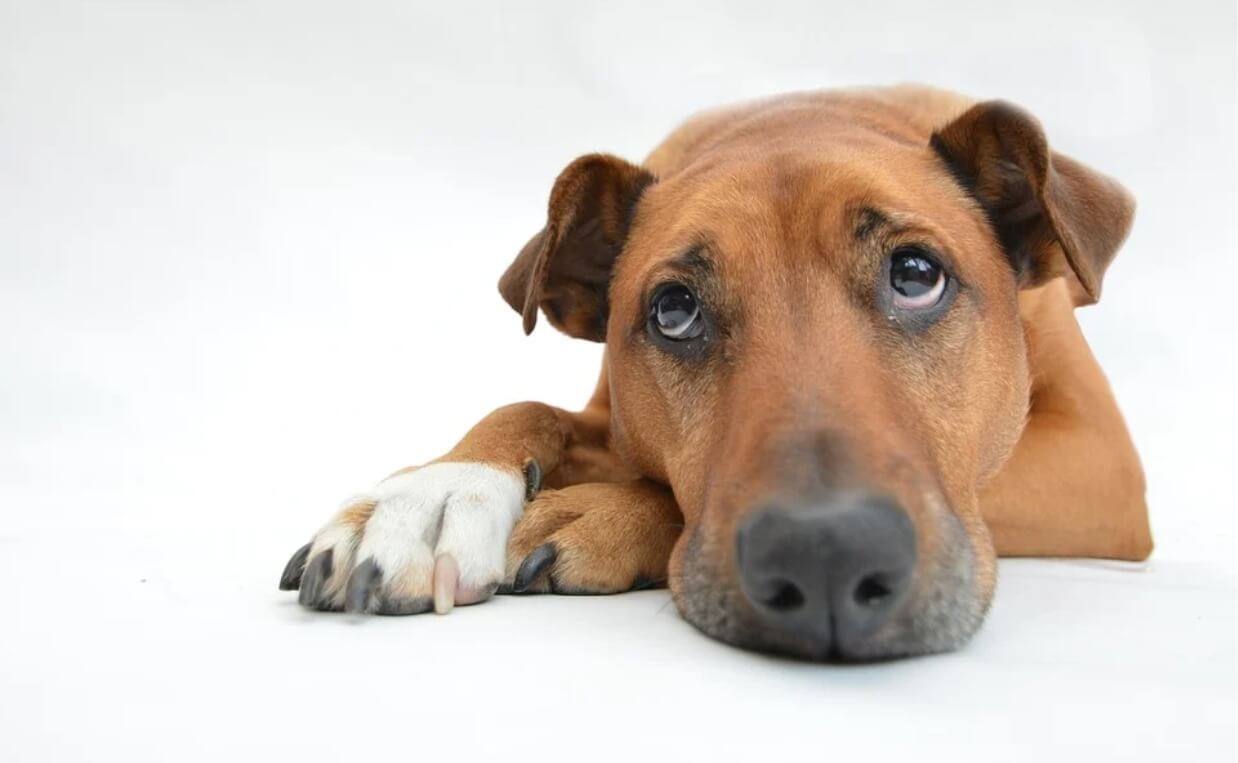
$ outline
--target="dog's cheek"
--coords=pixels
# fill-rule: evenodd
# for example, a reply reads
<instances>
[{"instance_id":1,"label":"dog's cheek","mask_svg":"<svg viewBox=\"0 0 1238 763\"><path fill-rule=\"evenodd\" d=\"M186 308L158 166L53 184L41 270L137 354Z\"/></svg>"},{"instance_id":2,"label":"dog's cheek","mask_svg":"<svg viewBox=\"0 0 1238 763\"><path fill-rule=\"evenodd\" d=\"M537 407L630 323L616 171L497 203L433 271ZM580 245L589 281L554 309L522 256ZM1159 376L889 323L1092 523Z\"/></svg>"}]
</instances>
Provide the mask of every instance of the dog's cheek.
<instances>
[{"instance_id":1,"label":"dog's cheek","mask_svg":"<svg viewBox=\"0 0 1238 763\"><path fill-rule=\"evenodd\" d=\"M669 448L677 441L677 433L668 426L668 417L665 412L665 402L658 395L642 385L642 381L613 373L611 385L612 405L611 445L624 462L631 464L645 477L664 483L668 482L667 456Z\"/></svg>"}]
</instances>

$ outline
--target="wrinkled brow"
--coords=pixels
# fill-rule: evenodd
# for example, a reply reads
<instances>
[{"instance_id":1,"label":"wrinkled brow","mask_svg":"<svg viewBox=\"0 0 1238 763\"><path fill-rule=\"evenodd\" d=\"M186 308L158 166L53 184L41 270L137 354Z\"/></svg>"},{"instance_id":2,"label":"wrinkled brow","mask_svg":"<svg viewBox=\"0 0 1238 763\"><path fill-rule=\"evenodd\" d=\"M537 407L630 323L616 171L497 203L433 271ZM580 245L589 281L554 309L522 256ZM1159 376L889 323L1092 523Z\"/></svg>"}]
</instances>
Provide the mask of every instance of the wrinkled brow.
<instances>
[{"instance_id":1,"label":"wrinkled brow","mask_svg":"<svg viewBox=\"0 0 1238 763\"><path fill-rule=\"evenodd\" d=\"M859 242L863 242L869 239L876 233L890 225L890 219L879 210L870 206L863 206L855 214L856 222L853 231L854 238Z\"/></svg>"},{"instance_id":2,"label":"wrinkled brow","mask_svg":"<svg viewBox=\"0 0 1238 763\"><path fill-rule=\"evenodd\" d=\"M855 240L862 243L881 235L893 235L920 230L925 226L918 224L914 217L905 213L885 211L870 205L860 206L853 214L854 224L852 231Z\"/></svg>"},{"instance_id":3,"label":"wrinkled brow","mask_svg":"<svg viewBox=\"0 0 1238 763\"><path fill-rule=\"evenodd\" d=\"M669 260L666 264L667 269L695 280L706 278L715 274L717 269L713 259L710 255L708 242L703 241L694 245L686 251Z\"/></svg>"}]
</instances>

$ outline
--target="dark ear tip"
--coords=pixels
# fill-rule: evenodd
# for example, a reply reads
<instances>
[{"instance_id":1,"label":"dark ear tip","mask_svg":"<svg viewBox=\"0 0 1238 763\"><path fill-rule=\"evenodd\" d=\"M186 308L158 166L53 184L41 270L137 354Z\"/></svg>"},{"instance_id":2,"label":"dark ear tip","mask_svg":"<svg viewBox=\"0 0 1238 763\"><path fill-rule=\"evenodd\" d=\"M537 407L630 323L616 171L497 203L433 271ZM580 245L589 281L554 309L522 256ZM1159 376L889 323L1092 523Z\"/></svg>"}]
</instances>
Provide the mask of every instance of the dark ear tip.
<instances>
[{"instance_id":1,"label":"dark ear tip","mask_svg":"<svg viewBox=\"0 0 1238 763\"><path fill-rule=\"evenodd\" d=\"M1097 280L1093 278L1083 278L1076 270L1076 278L1081 288L1077 290L1072 289L1072 294L1076 307L1090 306L1098 303L1101 296L1101 283Z\"/></svg>"},{"instance_id":2,"label":"dark ear tip","mask_svg":"<svg viewBox=\"0 0 1238 763\"><path fill-rule=\"evenodd\" d=\"M523 316L523 329L526 336L531 335L536 325L537 319L537 311L535 307L533 310L526 310Z\"/></svg>"}]
</instances>

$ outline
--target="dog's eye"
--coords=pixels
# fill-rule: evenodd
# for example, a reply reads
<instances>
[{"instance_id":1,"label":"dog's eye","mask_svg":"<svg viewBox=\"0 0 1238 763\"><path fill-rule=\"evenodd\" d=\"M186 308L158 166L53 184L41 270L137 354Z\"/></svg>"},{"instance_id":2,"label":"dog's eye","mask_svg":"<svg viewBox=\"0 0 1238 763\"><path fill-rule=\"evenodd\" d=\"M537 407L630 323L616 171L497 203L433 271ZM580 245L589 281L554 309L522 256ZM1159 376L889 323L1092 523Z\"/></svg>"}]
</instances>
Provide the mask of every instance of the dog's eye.
<instances>
[{"instance_id":1,"label":"dog's eye","mask_svg":"<svg viewBox=\"0 0 1238 763\"><path fill-rule=\"evenodd\" d=\"M690 289L680 284L669 284L656 291L651 303L650 324L661 336L673 341L685 341L697 338L703 333L705 325L697 299Z\"/></svg>"},{"instance_id":2,"label":"dog's eye","mask_svg":"<svg viewBox=\"0 0 1238 763\"><path fill-rule=\"evenodd\" d=\"M905 248L895 251L892 257L890 271L890 285L893 290L893 301L895 306L903 309L916 310L931 308L939 303L945 290L947 279L945 271L939 263L921 249L915 248Z\"/></svg>"}]
</instances>

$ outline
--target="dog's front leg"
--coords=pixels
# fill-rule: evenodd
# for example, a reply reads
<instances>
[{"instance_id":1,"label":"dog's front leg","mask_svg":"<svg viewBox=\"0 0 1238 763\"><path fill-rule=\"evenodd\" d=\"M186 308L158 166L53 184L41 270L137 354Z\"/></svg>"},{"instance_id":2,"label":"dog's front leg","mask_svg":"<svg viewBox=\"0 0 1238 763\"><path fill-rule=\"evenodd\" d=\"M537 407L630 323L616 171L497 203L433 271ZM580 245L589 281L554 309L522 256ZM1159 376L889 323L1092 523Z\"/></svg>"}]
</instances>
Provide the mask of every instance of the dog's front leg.
<instances>
[{"instance_id":1,"label":"dog's front leg","mask_svg":"<svg viewBox=\"0 0 1238 763\"><path fill-rule=\"evenodd\" d=\"M489 598L505 578L508 542L512 529L547 473L562 479L559 467L569 449L578 449L599 438L590 415L569 413L540 403L520 403L498 409L481 421L445 456L422 466L400 470L371 489L346 500L333 518L289 560L279 586L286 590L300 589L299 602L307 608L390 614L412 614L431 610L446 612L455 604L472 604Z\"/></svg>"},{"instance_id":2,"label":"dog's front leg","mask_svg":"<svg viewBox=\"0 0 1238 763\"><path fill-rule=\"evenodd\" d=\"M1021 307L1026 326L1034 382L1029 420L1012 455L981 496L981 508L999 556L1073 556L1141 560L1151 554L1152 542L1145 500L1145 480L1140 461L1110 387L1084 338L1073 313L1074 303L1068 283L1058 278L1042 288L1024 292Z\"/></svg>"},{"instance_id":3,"label":"dog's front leg","mask_svg":"<svg viewBox=\"0 0 1238 763\"><path fill-rule=\"evenodd\" d=\"M1137 561L1147 558L1153 549L1144 494L1144 476L1126 431L1116 419L1107 430L1066 417L1033 413L1010 461L981 497L981 509L999 556L1090 557Z\"/></svg>"},{"instance_id":4,"label":"dog's front leg","mask_svg":"<svg viewBox=\"0 0 1238 763\"><path fill-rule=\"evenodd\" d=\"M674 496L667 487L642 479L619 483L583 483L557 490L547 489L535 498L516 527L508 549L507 588L516 593L606 594L665 584L668 561L684 524Z\"/></svg>"}]
</instances>

